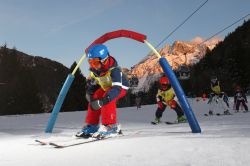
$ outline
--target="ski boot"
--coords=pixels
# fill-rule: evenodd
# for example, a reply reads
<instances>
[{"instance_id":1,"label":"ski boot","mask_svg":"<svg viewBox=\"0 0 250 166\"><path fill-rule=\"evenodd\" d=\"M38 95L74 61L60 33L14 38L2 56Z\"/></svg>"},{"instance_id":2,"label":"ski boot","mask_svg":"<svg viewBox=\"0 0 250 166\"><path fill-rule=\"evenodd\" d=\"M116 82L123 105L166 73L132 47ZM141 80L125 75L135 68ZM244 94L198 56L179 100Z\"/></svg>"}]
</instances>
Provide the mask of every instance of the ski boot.
<instances>
[{"instance_id":1,"label":"ski boot","mask_svg":"<svg viewBox=\"0 0 250 166\"><path fill-rule=\"evenodd\" d=\"M162 121L159 120L161 119L156 117L154 121L151 122L151 124L157 125L158 124Z\"/></svg>"},{"instance_id":2,"label":"ski boot","mask_svg":"<svg viewBox=\"0 0 250 166\"><path fill-rule=\"evenodd\" d=\"M246 110L244 111L242 112L244 113L248 113L250 111Z\"/></svg>"},{"instance_id":3,"label":"ski boot","mask_svg":"<svg viewBox=\"0 0 250 166\"><path fill-rule=\"evenodd\" d=\"M82 130L75 135L77 137L87 138L91 137L94 133L98 131L99 127L99 125L95 124L97 125L90 124L88 124L84 126Z\"/></svg>"},{"instance_id":4,"label":"ski boot","mask_svg":"<svg viewBox=\"0 0 250 166\"><path fill-rule=\"evenodd\" d=\"M209 110L209 115L213 115L213 111L211 110Z\"/></svg>"},{"instance_id":5,"label":"ski boot","mask_svg":"<svg viewBox=\"0 0 250 166\"><path fill-rule=\"evenodd\" d=\"M116 136L120 134L122 134L122 132L120 128L120 125L114 124L111 124L107 125L101 125L97 132L95 132L92 136L93 138L97 138L101 139L103 138Z\"/></svg>"},{"instance_id":6,"label":"ski boot","mask_svg":"<svg viewBox=\"0 0 250 166\"><path fill-rule=\"evenodd\" d=\"M177 122L180 123L185 123L187 121L184 115L181 116L180 115L177 119Z\"/></svg>"},{"instance_id":7,"label":"ski boot","mask_svg":"<svg viewBox=\"0 0 250 166\"><path fill-rule=\"evenodd\" d=\"M233 115L228 111L230 110L226 110L225 112L224 110L224 115Z\"/></svg>"}]
</instances>

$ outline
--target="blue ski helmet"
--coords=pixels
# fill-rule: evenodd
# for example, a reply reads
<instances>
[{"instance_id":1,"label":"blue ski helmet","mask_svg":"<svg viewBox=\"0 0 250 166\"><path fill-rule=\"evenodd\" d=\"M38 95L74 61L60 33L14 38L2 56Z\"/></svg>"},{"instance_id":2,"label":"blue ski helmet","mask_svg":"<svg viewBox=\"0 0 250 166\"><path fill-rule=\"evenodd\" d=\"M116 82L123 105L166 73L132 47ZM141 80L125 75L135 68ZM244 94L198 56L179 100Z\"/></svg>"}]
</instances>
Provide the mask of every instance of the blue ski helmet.
<instances>
[{"instance_id":1,"label":"blue ski helmet","mask_svg":"<svg viewBox=\"0 0 250 166\"><path fill-rule=\"evenodd\" d=\"M108 50L106 46L101 44L96 44L89 48L88 53L88 55L87 55L89 59L95 58L99 58L101 61L107 58L109 54Z\"/></svg>"}]
</instances>

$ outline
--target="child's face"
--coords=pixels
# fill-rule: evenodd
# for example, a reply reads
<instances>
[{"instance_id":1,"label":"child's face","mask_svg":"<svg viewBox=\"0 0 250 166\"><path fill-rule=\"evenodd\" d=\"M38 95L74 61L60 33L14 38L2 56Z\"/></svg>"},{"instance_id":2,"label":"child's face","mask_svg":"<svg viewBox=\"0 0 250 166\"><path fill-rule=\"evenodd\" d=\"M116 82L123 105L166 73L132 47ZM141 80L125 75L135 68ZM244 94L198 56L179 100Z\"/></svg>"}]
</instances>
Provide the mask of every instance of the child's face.
<instances>
[{"instance_id":1,"label":"child's face","mask_svg":"<svg viewBox=\"0 0 250 166\"><path fill-rule=\"evenodd\" d=\"M164 83L162 84L161 85L161 90L168 90L170 86L170 84L166 84Z\"/></svg>"},{"instance_id":2,"label":"child's face","mask_svg":"<svg viewBox=\"0 0 250 166\"><path fill-rule=\"evenodd\" d=\"M99 58L92 58L94 59L89 59L88 61L90 65L90 67L96 69L94 70L99 70L101 67L101 62Z\"/></svg>"}]
</instances>

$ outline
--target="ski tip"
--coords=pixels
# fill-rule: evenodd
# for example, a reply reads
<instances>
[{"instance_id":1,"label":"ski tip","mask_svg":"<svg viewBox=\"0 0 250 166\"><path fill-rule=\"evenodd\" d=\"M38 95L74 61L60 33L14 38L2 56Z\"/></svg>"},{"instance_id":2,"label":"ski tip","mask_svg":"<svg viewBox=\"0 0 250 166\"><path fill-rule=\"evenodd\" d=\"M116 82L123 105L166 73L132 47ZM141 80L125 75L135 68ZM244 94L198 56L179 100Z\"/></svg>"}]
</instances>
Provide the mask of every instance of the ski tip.
<instances>
[{"instance_id":1,"label":"ski tip","mask_svg":"<svg viewBox=\"0 0 250 166\"><path fill-rule=\"evenodd\" d=\"M63 148L64 146L56 144L57 143L50 142L49 145L53 146L55 148Z\"/></svg>"},{"instance_id":2,"label":"ski tip","mask_svg":"<svg viewBox=\"0 0 250 166\"><path fill-rule=\"evenodd\" d=\"M42 145L47 145L47 143L43 141L41 141L37 139L36 138L35 142L40 143Z\"/></svg>"}]
</instances>

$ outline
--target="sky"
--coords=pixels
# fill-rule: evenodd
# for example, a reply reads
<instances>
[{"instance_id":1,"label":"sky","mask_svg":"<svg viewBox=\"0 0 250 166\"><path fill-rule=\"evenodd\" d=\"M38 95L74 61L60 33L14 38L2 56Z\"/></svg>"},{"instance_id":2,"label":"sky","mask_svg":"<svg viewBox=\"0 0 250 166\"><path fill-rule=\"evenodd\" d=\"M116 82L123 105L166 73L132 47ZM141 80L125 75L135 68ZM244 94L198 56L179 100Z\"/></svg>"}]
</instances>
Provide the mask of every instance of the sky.
<instances>
[{"instance_id":1,"label":"sky","mask_svg":"<svg viewBox=\"0 0 250 166\"><path fill-rule=\"evenodd\" d=\"M33 56L39 56L48 58L61 63L69 68L74 61L78 62L83 54L85 49L96 39L105 33L121 29L125 29L135 31L146 35L148 40L152 45L156 46L202 4L207 0L205 0L125 0L70 0L72 1L64 0L0 0L0 46L6 43L9 48L15 47L18 50ZM184 24L167 39L160 47L163 47L166 43L173 44L174 40L190 41L199 36L206 39L234 22L250 13L250 1L246 0L208 0L209 1ZM150 50L145 44L125 38L111 40L106 43L110 53L117 59L120 66L129 68L136 64L148 54ZM230 32L243 23L243 20L217 36L222 39ZM81 67L83 74L88 75L88 70L89 66L85 60Z\"/></svg>"}]
</instances>

